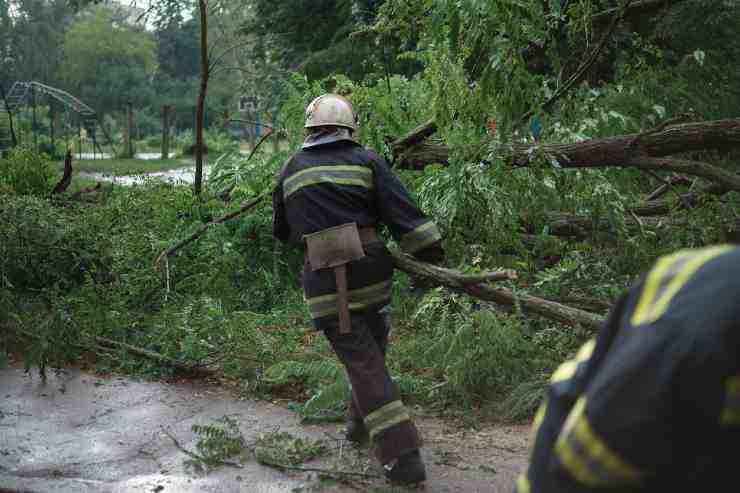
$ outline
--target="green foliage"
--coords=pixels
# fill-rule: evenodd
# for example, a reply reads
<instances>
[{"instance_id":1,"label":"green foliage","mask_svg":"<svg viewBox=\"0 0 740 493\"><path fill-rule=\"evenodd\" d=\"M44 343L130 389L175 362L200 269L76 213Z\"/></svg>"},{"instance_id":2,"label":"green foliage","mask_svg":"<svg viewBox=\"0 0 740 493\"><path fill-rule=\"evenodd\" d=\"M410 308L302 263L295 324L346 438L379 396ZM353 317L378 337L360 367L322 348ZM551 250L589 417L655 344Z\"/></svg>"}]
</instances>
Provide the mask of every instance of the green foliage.
<instances>
[{"instance_id":1,"label":"green foliage","mask_svg":"<svg viewBox=\"0 0 740 493\"><path fill-rule=\"evenodd\" d=\"M34 150L29 146L19 146L10 150L8 157L4 159L0 158L0 193L10 193L18 195L26 195L45 196L51 193L53 174L51 163L47 156Z\"/></svg>"},{"instance_id":2,"label":"green foliage","mask_svg":"<svg viewBox=\"0 0 740 493\"><path fill-rule=\"evenodd\" d=\"M28 361L45 369L76 357L98 334L145 347L187 364L218 364L245 391L286 397L303 419L331 419L343 412L350 389L343 371L321 334L312 333L299 283L301 252L279 250L271 236L270 208L261 208L214 228L169 259L170 290L165 287L153 263L163 249L237 207L236 202L269 192L282 163L301 144L304 107L315 97L330 90L350 97L361 120L356 139L391 160L391 141L432 117L440 128L431 143L444 142L450 151L448 167L432 163L420 172L398 172L414 197L441 227L448 265L475 271L508 266L520 272L515 291L555 298L595 298L598 306L610 302L660 255L676 249L722 241L740 209L737 193L707 198L690 210L672 211L673 225L646 226L631 220L629 210L661 182L631 169L570 170L533 147L531 168L511 169L509 143L534 143L533 118L542 126L541 143L573 143L593 138L643 131L688 110L703 118L735 117L740 100L740 71L726 61L738 59L736 3L684 0L655 17L643 16L619 27L589 75L545 112L538 107L556 92L598 41L604 28L593 26L591 15L624 2L555 2L390 0L339 2L256 2L256 10L242 13L259 23L249 77L215 76L208 123L223 123L241 84L258 93L274 127L287 130L287 149L268 153L266 145L250 160L243 159L230 136L212 129L206 136L212 163L208 192L196 201L187 187L150 182L106 191L97 206L60 208L38 198L49 192L44 158L21 149L0 170L0 314L27 332ZM523 419L533 412L551 371L590 334L497 308L439 288L420 296L409 291L407 278L399 276L394 286L395 328L387 364L406 401L444 408L481 408L510 419ZM157 26L159 70L152 83L155 47L149 34L113 24L104 10L94 9L79 16L66 35L65 53L75 59L63 69L68 82L102 109L118 109L123 98L137 98L145 143L157 144L160 101L151 101L153 91L175 104L180 115L191 115L196 25L176 16ZM591 223L591 232L565 242L552 235L554 213L578 214ZM149 374L168 373L158 366L115 351L99 358L98 365ZM278 460L288 464L307 445L278 435ZM734 173L738 169L730 154L697 155ZM192 147L192 133L181 129L172 146L184 151ZM283 68L301 65L303 74L287 74ZM235 201L229 205L218 198L227 190ZM10 22L0 3L0 24ZM529 109L535 117L518 124ZM676 185L668 200L686 188ZM26 113L19 126L30 129ZM112 66L97 56L110 54Z\"/></svg>"},{"instance_id":3,"label":"green foliage","mask_svg":"<svg viewBox=\"0 0 740 493\"><path fill-rule=\"evenodd\" d=\"M84 224L69 223L69 212L50 207L46 201L30 196L4 196L0 203L0 214L4 218L0 224L0 248L2 252L0 259L0 268L5 282L19 292L30 292L56 287L67 289L82 284L85 279L103 281L108 275L106 252L108 245L103 236L95 238ZM101 243L90 246L89 240L94 239Z\"/></svg>"},{"instance_id":4,"label":"green foliage","mask_svg":"<svg viewBox=\"0 0 740 493\"><path fill-rule=\"evenodd\" d=\"M262 464L274 466L291 465L295 466L326 454L330 450L324 440L313 440L305 438L297 437L287 432L273 431L273 432L262 434L257 441L254 451L256 459Z\"/></svg>"},{"instance_id":5,"label":"green foliage","mask_svg":"<svg viewBox=\"0 0 740 493\"><path fill-rule=\"evenodd\" d=\"M211 424L202 425L194 424L191 428L198 438L196 444L197 456L186 461L187 465L198 470L212 468L222 464L226 460L238 456L242 462L246 460L247 449L245 440L235 419L228 416L223 416Z\"/></svg>"},{"instance_id":6,"label":"green foliage","mask_svg":"<svg viewBox=\"0 0 740 493\"><path fill-rule=\"evenodd\" d=\"M148 101L152 94L145 81L156 69L156 47L151 35L144 31L133 29L127 23L114 23L112 10L105 6L94 6L78 17L65 33L64 46L64 61L60 68L60 75L70 89L99 112L104 113L121 108L129 101L138 106Z\"/></svg>"},{"instance_id":7,"label":"green foliage","mask_svg":"<svg viewBox=\"0 0 740 493\"><path fill-rule=\"evenodd\" d=\"M324 358L316 358L303 361L290 360L277 363L267 369L263 378L263 382L271 387L275 387L297 383L313 391L313 395L303 404L295 404L291 407L305 420L322 420L341 419L350 395L350 387L342 367L336 360Z\"/></svg>"}]
</instances>

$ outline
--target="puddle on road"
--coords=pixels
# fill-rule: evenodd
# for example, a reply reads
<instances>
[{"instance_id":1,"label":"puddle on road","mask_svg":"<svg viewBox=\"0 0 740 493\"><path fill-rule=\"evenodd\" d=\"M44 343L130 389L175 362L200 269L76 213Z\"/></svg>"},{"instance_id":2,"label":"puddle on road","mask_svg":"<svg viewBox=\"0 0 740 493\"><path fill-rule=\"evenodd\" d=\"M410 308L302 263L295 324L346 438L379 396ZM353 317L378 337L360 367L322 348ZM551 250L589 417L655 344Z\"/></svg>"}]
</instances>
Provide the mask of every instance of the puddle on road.
<instances>
[{"instance_id":1,"label":"puddle on road","mask_svg":"<svg viewBox=\"0 0 740 493\"><path fill-rule=\"evenodd\" d=\"M140 184L152 179L168 181L174 183L192 184L194 182L195 170L195 166L188 166L160 172L143 173L139 175L128 175L120 176L98 173L80 172L77 176L97 181L108 182L119 185L128 186ZM210 172L211 166L203 166L203 176L207 177Z\"/></svg>"}]
</instances>

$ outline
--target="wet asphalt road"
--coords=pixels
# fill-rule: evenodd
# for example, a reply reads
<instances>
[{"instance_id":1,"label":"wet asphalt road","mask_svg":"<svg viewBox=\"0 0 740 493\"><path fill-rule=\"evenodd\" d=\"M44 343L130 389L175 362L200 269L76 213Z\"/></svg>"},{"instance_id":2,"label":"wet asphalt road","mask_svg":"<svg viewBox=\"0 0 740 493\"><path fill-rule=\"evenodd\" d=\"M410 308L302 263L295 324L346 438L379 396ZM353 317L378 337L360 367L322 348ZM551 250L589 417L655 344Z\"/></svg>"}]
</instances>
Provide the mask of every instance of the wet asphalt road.
<instances>
[{"instance_id":1,"label":"wet asphalt road","mask_svg":"<svg viewBox=\"0 0 740 493\"><path fill-rule=\"evenodd\" d=\"M280 471L260 465L252 457L240 468L220 467L205 475L198 475L184 465L185 456L163 431L163 427L179 439L182 446L194 450L196 437L191 430L192 424L207 424L227 414L236 419L247 442L252 444L260 434L278 429L313 439L341 436L340 425L302 425L292 411L268 402L238 399L222 388L200 382L170 383L139 381L119 376L101 376L70 369L56 375L51 371L45 385L34 370L30 375L17 366L0 370L0 492L99 492L103 493L156 492L252 492L256 493L307 492L384 491L388 486L383 479L362 482L325 484L313 473ZM448 423L431 417L417 420L427 443L424 452L430 478L420 492L508 492L526 456L526 431L522 428L497 428L476 432L449 430ZM355 449L345 442L335 440L331 456L312 462L309 466L381 474L368 451Z\"/></svg>"}]
</instances>

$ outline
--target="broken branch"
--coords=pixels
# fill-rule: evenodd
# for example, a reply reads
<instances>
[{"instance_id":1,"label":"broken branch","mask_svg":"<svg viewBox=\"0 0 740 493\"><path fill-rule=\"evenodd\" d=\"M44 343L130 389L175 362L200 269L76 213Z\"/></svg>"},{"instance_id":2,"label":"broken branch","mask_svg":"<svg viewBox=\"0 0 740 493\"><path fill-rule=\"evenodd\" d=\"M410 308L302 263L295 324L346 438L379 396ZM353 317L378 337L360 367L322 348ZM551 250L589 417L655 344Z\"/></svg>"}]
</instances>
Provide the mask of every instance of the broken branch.
<instances>
[{"instance_id":1,"label":"broken branch","mask_svg":"<svg viewBox=\"0 0 740 493\"><path fill-rule=\"evenodd\" d=\"M394 249L390 249L391 254L395 267L410 274L431 279L441 284L483 300L490 301L506 306L521 306L523 311L536 314L571 326L580 325L596 331L604 320L599 316L589 312L525 294L516 294L507 288L496 288L483 284L470 285L462 283L459 273L450 269L444 269L416 260L411 256Z\"/></svg>"},{"instance_id":2,"label":"broken branch","mask_svg":"<svg viewBox=\"0 0 740 493\"><path fill-rule=\"evenodd\" d=\"M220 224L236 217L257 205L267 196L261 195L246 203L236 210L207 223L203 225L194 233L188 237L180 241L160 254L155 263L161 269L166 268L166 263L169 256L195 240L206 232L210 228L215 225Z\"/></svg>"}]
</instances>

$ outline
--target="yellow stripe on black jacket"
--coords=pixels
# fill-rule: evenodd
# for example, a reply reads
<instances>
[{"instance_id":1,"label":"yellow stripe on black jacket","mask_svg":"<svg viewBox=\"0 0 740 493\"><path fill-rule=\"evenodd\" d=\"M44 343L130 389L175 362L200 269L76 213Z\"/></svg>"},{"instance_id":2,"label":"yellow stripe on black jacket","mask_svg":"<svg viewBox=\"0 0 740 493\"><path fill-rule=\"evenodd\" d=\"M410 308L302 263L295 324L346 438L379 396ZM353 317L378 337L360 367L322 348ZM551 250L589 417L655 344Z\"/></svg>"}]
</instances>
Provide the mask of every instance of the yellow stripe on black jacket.
<instances>
[{"instance_id":1,"label":"yellow stripe on black jacket","mask_svg":"<svg viewBox=\"0 0 740 493\"><path fill-rule=\"evenodd\" d=\"M679 252L660 259L646 277L631 290L615 308L596 339L554 373L538 418L530 463L515 486L520 493L543 493L616 491L623 492L669 492L722 491L735 482L733 465L740 450L740 249L724 246Z\"/></svg>"}]
</instances>

